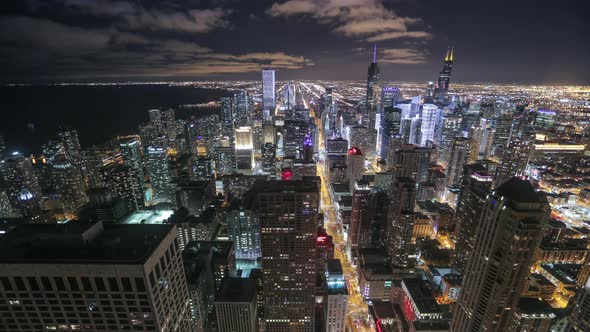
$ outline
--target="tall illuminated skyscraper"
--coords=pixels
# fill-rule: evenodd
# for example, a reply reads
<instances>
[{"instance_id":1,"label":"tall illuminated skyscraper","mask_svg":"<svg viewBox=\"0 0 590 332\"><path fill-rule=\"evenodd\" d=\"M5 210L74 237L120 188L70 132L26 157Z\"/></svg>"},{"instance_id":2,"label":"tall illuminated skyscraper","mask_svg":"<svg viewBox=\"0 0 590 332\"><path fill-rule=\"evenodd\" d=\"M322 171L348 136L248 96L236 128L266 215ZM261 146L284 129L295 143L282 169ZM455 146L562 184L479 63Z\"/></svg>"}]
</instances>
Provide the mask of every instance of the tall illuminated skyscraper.
<instances>
[{"instance_id":1,"label":"tall illuminated skyscraper","mask_svg":"<svg viewBox=\"0 0 590 332\"><path fill-rule=\"evenodd\" d=\"M121 153L125 164L128 165L136 170L137 178L140 190L144 188L145 182L144 175L141 157L141 148L140 144L138 140L133 138L121 143L120 144Z\"/></svg>"},{"instance_id":2,"label":"tall illuminated skyscraper","mask_svg":"<svg viewBox=\"0 0 590 332\"><path fill-rule=\"evenodd\" d=\"M571 327L574 332L590 331L590 277L586 282L584 286L579 290L575 298L573 307L573 311L571 317Z\"/></svg>"},{"instance_id":3,"label":"tall illuminated skyscraper","mask_svg":"<svg viewBox=\"0 0 590 332\"><path fill-rule=\"evenodd\" d=\"M434 138L435 130L440 111L435 104L424 104L422 110L421 120L420 135L421 133L419 146L426 146L434 142Z\"/></svg>"},{"instance_id":4,"label":"tall illuminated skyscraper","mask_svg":"<svg viewBox=\"0 0 590 332\"><path fill-rule=\"evenodd\" d=\"M258 210L261 230L263 280L266 326L268 331L288 332L293 331L310 332L314 331L315 314L316 252L316 240L320 194L317 181L311 180L293 181L263 181L255 183L253 190L256 196L256 205Z\"/></svg>"},{"instance_id":5,"label":"tall illuminated skyscraper","mask_svg":"<svg viewBox=\"0 0 590 332\"><path fill-rule=\"evenodd\" d=\"M416 199L416 184L413 179L405 177L396 178L392 191L390 207L388 212L387 227L387 252L392 263L396 265L406 266L408 263L408 256L412 253L413 247L411 243L412 234L415 216L414 210Z\"/></svg>"},{"instance_id":6,"label":"tall illuminated skyscraper","mask_svg":"<svg viewBox=\"0 0 590 332\"><path fill-rule=\"evenodd\" d=\"M447 181L447 185L450 187L460 185L462 172L463 172L463 167L469 163L472 159L472 148L473 140L468 138L460 137L455 137L452 147L448 166L446 170Z\"/></svg>"},{"instance_id":7,"label":"tall illuminated skyscraper","mask_svg":"<svg viewBox=\"0 0 590 332\"><path fill-rule=\"evenodd\" d=\"M85 187L81 173L79 168L74 165L65 155L59 155L54 160L52 164L52 177L64 208L64 211L68 214L76 214L88 201L85 191Z\"/></svg>"},{"instance_id":8,"label":"tall illuminated skyscraper","mask_svg":"<svg viewBox=\"0 0 590 332\"><path fill-rule=\"evenodd\" d=\"M535 191L530 182L517 178L512 178L495 189L488 197L480 217L473 251L465 269L465 274L461 293L451 325L451 331L458 332L483 331L506 331L514 310L516 309L532 264L550 213L550 208L546 198Z\"/></svg>"},{"instance_id":9,"label":"tall illuminated skyscraper","mask_svg":"<svg viewBox=\"0 0 590 332\"><path fill-rule=\"evenodd\" d=\"M59 137L62 143L64 148L64 152L69 160L70 160L76 164L79 164L81 161L81 148L79 140L77 130L70 128L63 128L58 134Z\"/></svg>"},{"instance_id":10,"label":"tall illuminated skyscraper","mask_svg":"<svg viewBox=\"0 0 590 332\"><path fill-rule=\"evenodd\" d=\"M367 82L366 97L365 101L366 105L367 115L374 114L376 110L375 100L376 86L378 86L380 79L380 69L377 62L377 49L375 44L373 55L373 59L371 63L368 68L368 75Z\"/></svg>"},{"instance_id":11,"label":"tall illuminated skyscraper","mask_svg":"<svg viewBox=\"0 0 590 332\"><path fill-rule=\"evenodd\" d=\"M42 192L37 178L36 178L34 170L30 159L26 158L21 154L17 152L15 152L0 161L0 172L3 182L6 187L6 192L11 203L14 208L18 209L27 207L22 198L26 197L26 201L33 199L37 200L41 199Z\"/></svg>"},{"instance_id":12,"label":"tall illuminated skyscraper","mask_svg":"<svg viewBox=\"0 0 590 332\"><path fill-rule=\"evenodd\" d=\"M446 54L442 70L439 74L438 80L434 92L434 96L436 99L443 100L446 95L449 88L450 79L453 65L454 57L454 49L449 47Z\"/></svg>"},{"instance_id":13,"label":"tall illuminated skyscraper","mask_svg":"<svg viewBox=\"0 0 590 332\"><path fill-rule=\"evenodd\" d=\"M356 181L361 179L363 174L364 168L364 156L359 148L353 147L348 150L347 161L347 178L349 182L349 188L352 192Z\"/></svg>"},{"instance_id":14,"label":"tall illuminated skyscraper","mask_svg":"<svg viewBox=\"0 0 590 332\"><path fill-rule=\"evenodd\" d=\"M362 181L356 181L352 190L352 203L351 220L348 241L348 249L351 251L359 248L359 241L361 233L361 224L364 219L363 217L367 212L367 199L371 190L369 184Z\"/></svg>"},{"instance_id":15,"label":"tall illuminated skyscraper","mask_svg":"<svg viewBox=\"0 0 590 332\"><path fill-rule=\"evenodd\" d=\"M190 316L189 298L175 226L171 225L131 225L73 222L66 224L54 224L50 225L28 224L20 225L7 234L0 245L0 261L2 272L0 293L3 298L10 297L12 305L0 305L0 313L4 319L10 319L15 323L2 322L3 330L12 332L74 329L100 331L134 330L159 331L194 332L195 328ZM33 323L40 317L45 317L43 323ZM50 298L52 306L42 306ZM39 302L32 302L31 296L36 296ZM66 329L64 319L71 320Z\"/></svg>"},{"instance_id":16,"label":"tall illuminated skyscraper","mask_svg":"<svg viewBox=\"0 0 590 332\"><path fill-rule=\"evenodd\" d=\"M476 243L476 231L479 224L479 217L485 205L486 198L491 189L493 176L487 174L485 168L479 164L466 165L463 172L463 178L455 215L455 222L457 226L455 232L457 240L455 251L453 257L453 261L456 268L463 274L466 265L474 250Z\"/></svg>"},{"instance_id":17,"label":"tall illuminated skyscraper","mask_svg":"<svg viewBox=\"0 0 590 332\"><path fill-rule=\"evenodd\" d=\"M147 147L145 156L147 172L155 200L171 201L172 197L172 193L171 176L168 157L166 148L158 147Z\"/></svg>"},{"instance_id":18,"label":"tall illuminated skyscraper","mask_svg":"<svg viewBox=\"0 0 590 332\"><path fill-rule=\"evenodd\" d=\"M263 109L263 120L267 121L271 121L275 108L276 104L275 100L276 96L275 91L275 70L266 69L262 71L262 87Z\"/></svg>"},{"instance_id":19,"label":"tall illuminated skyscraper","mask_svg":"<svg viewBox=\"0 0 590 332\"><path fill-rule=\"evenodd\" d=\"M383 108L383 116L381 120L380 127L380 140L381 144L380 147L379 156L383 159L387 158L387 154L389 150L390 145L391 138L392 139L400 134L401 116L402 109L391 106Z\"/></svg>"}]
</instances>

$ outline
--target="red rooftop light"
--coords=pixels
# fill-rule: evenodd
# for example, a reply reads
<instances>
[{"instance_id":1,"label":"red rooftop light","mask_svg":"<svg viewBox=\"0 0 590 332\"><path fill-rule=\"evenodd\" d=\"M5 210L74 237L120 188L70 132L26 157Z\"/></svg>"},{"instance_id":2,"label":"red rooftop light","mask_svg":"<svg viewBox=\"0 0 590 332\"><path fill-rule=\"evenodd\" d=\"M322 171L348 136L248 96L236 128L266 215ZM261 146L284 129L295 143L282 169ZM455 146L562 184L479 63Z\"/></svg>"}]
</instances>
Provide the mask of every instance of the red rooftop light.
<instances>
[{"instance_id":1,"label":"red rooftop light","mask_svg":"<svg viewBox=\"0 0 590 332\"><path fill-rule=\"evenodd\" d=\"M348 151L348 155L362 155L362 154L361 150L357 147L351 147Z\"/></svg>"}]
</instances>

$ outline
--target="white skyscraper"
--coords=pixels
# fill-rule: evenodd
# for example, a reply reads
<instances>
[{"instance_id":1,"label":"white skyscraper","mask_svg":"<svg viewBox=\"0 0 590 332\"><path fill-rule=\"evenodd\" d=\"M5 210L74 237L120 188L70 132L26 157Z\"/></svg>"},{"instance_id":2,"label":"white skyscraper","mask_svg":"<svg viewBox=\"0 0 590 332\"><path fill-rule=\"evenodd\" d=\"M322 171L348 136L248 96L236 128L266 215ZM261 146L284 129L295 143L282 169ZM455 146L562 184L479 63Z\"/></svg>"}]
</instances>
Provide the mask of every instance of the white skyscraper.
<instances>
[{"instance_id":1,"label":"white skyscraper","mask_svg":"<svg viewBox=\"0 0 590 332\"><path fill-rule=\"evenodd\" d=\"M270 120L270 117L273 115L275 107L275 70L262 70L262 77L263 85L262 90L263 90L262 94L263 100L263 112L265 120Z\"/></svg>"},{"instance_id":2,"label":"white skyscraper","mask_svg":"<svg viewBox=\"0 0 590 332\"><path fill-rule=\"evenodd\" d=\"M421 135L420 142L419 146L426 146L428 141L434 141L434 135L436 124L438 110L436 105L432 104L424 104L423 107L421 119L421 130L420 128Z\"/></svg>"}]
</instances>

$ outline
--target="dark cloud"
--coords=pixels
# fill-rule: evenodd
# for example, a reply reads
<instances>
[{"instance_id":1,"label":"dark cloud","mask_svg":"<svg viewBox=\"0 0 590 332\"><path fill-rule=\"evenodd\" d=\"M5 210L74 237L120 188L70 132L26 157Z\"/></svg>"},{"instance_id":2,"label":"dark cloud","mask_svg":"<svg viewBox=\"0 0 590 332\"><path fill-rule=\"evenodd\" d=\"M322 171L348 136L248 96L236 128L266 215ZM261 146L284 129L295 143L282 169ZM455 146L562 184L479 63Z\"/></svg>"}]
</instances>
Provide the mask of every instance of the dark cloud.
<instances>
[{"instance_id":1,"label":"dark cloud","mask_svg":"<svg viewBox=\"0 0 590 332\"><path fill-rule=\"evenodd\" d=\"M377 43L383 78L389 80L430 81L437 76L447 45L455 45L456 54L453 81L491 81L548 83L556 82L590 82L590 45L586 42L589 24L579 9L586 6L579 0L498 0L492 3L467 0L432 1L420 0L24 0L20 1L0 1L0 77L6 81L27 81L39 79L64 80L74 77L89 80L102 77L177 78L259 78L258 70L267 66L278 68L280 79L365 79L367 65L372 57L373 43Z\"/></svg>"}]
</instances>

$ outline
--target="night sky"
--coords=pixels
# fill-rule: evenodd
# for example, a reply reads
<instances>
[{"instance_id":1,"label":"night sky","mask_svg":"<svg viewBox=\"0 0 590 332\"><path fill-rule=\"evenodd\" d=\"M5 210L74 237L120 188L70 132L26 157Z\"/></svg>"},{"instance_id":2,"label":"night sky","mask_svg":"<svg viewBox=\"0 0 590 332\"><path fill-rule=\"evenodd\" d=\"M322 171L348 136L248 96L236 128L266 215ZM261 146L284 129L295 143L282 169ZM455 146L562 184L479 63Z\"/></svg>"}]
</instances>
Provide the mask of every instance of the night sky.
<instances>
[{"instance_id":1,"label":"night sky","mask_svg":"<svg viewBox=\"0 0 590 332\"><path fill-rule=\"evenodd\" d=\"M434 80L440 68L448 44L455 47L454 82L547 83L590 84L589 3L581 0L508 0L486 1L462 0L287 0L275 1L253 0L161 0L157 1L107 0L7 0L0 2L0 80L6 82L160 80L182 80L259 79L261 68L270 67L278 70L277 79L363 80L372 55L373 43L377 43L383 78L387 80L420 82Z\"/></svg>"}]
</instances>

